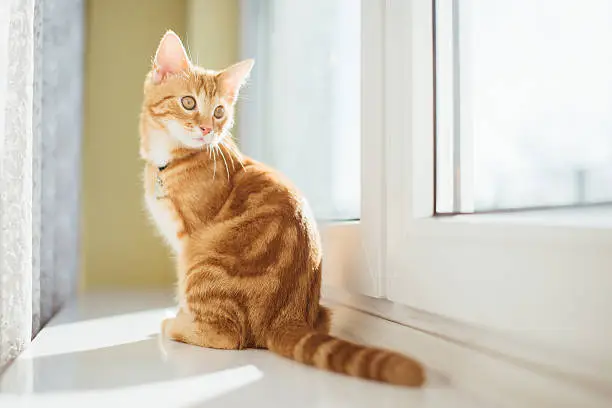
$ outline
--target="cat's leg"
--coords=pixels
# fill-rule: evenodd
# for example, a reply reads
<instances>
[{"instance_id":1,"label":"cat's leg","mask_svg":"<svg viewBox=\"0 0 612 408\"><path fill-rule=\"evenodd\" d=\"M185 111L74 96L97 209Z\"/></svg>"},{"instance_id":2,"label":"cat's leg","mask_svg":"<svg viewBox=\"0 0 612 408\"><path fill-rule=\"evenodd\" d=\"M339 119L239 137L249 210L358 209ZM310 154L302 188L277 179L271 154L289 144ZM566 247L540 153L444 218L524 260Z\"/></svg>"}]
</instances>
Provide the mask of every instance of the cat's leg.
<instances>
[{"instance_id":1,"label":"cat's leg","mask_svg":"<svg viewBox=\"0 0 612 408\"><path fill-rule=\"evenodd\" d=\"M327 307L320 305L318 313L317 318L315 322L315 329L320 332L325 334L329 333L331 326L331 311Z\"/></svg>"},{"instance_id":2,"label":"cat's leg","mask_svg":"<svg viewBox=\"0 0 612 408\"><path fill-rule=\"evenodd\" d=\"M162 323L162 333L164 337L181 342L204 347L219 349L239 349L244 348L244 342L242 338L241 333L235 330L235 325L225 317L221 316L211 316L205 320L194 320L190 314L181 310L175 318L165 319Z\"/></svg>"}]
</instances>

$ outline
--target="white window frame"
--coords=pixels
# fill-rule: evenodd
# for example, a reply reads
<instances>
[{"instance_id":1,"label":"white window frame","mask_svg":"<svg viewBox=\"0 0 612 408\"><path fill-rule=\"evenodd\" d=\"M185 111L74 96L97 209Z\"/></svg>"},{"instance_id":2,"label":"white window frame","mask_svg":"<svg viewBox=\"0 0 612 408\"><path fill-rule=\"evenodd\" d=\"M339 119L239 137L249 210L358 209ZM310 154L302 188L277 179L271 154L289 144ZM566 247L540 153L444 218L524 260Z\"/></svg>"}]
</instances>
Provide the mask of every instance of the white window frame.
<instances>
[{"instance_id":1,"label":"white window frame","mask_svg":"<svg viewBox=\"0 0 612 408\"><path fill-rule=\"evenodd\" d=\"M385 194L384 140L382 132L385 123L384 102L384 32L385 0L361 0L361 120L361 216L358 222L341 222L322 226L321 231L324 248L324 284L373 297L385 297L385 211L383 198Z\"/></svg>"},{"instance_id":2,"label":"white window frame","mask_svg":"<svg viewBox=\"0 0 612 408\"><path fill-rule=\"evenodd\" d=\"M523 339L578 352L593 358L612 359L612 351L607 340L612 332L610 313L612 282L612 225L585 225L575 215L586 210L556 210L507 214L437 217L434 213L435 160L434 151L434 85L433 0L387 0L385 15L385 138L384 155L386 188L381 198L385 221L385 285L383 292L389 300L460 321L513 333Z\"/></svg>"}]
</instances>

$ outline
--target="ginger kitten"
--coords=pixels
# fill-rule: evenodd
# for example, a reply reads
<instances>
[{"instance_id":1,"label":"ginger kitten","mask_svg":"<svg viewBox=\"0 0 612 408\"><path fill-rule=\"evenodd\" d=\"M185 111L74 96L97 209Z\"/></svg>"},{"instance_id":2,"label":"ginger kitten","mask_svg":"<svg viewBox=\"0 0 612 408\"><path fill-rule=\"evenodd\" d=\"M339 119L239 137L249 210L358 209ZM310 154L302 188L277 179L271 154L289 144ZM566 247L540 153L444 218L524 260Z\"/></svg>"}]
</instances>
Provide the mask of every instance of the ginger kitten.
<instances>
[{"instance_id":1,"label":"ginger kitten","mask_svg":"<svg viewBox=\"0 0 612 408\"><path fill-rule=\"evenodd\" d=\"M329 335L330 312L319 304L322 260L320 240L315 222L302 196L274 170L241 155L230 136L237 96L253 65L253 60L243 61L219 72L202 69L191 63L178 36L169 30L162 39L144 86L144 100L140 119L141 155L146 162L144 173L145 200L152 219L177 256L178 298L180 308L177 316L162 322L162 334L168 338L195 345L220 349L266 348L282 356L319 368L358 377L402 385L417 386L424 382L424 371L418 362L396 353L354 344Z\"/></svg>"}]
</instances>

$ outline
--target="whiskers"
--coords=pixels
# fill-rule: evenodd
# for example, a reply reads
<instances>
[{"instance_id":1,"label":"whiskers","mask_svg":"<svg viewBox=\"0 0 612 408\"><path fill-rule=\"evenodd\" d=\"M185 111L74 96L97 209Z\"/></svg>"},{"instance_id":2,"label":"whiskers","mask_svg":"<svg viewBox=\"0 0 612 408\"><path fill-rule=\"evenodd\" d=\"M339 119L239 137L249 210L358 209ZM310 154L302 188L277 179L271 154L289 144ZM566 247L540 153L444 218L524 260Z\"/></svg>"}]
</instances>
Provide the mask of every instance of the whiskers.
<instances>
[{"instance_id":1,"label":"whiskers","mask_svg":"<svg viewBox=\"0 0 612 408\"><path fill-rule=\"evenodd\" d=\"M224 162L226 170L228 182L230 181L230 175L229 170L226 159L222 150L219 146L219 144L215 144L215 148L220 154Z\"/></svg>"},{"instance_id":2,"label":"whiskers","mask_svg":"<svg viewBox=\"0 0 612 408\"><path fill-rule=\"evenodd\" d=\"M208 144L207 147L209 154L209 158L212 158L213 160L213 181L215 180L216 176L216 148L215 150L216 145L214 145Z\"/></svg>"},{"instance_id":3,"label":"whiskers","mask_svg":"<svg viewBox=\"0 0 612 408\"><path fill-rule=\"evenodd\" d=\"M243 169L243 171L247 171L243 163L242 155L241 154L234 145L230 144L226 142L227 138L226 140L225 138L220 141L220 143L236 156L237 159L239 164L240 164ZM235 142L235 140L232 134L228 132L227 131L227 136ZM231 154L230 157L232 161L232 166L234 169L234 162L233 157Z\"/></svg>"},{"instance_id":4,"label":"whiskers","mask_svg":"<svg viewBox=\"0 0 612 408\"><path fill-rule=\"evenodd\" d=\"M236 171L236 167L234 157L235 156L243 171L247 170L244 165L242 155L233 144L227 142L225 138L215 143L207 144L206 147L209 153L209 157L213 162L213 180L216 180L216 170L217 166L216 161L217 153L220 155L225 167L228 183L231 177L227 158L226 158L224 150L221 146L225 147L229 152L229 158L231 163L232 171ZM231 138L231 134L227 135Z\"/></svg>"}]
</instances>

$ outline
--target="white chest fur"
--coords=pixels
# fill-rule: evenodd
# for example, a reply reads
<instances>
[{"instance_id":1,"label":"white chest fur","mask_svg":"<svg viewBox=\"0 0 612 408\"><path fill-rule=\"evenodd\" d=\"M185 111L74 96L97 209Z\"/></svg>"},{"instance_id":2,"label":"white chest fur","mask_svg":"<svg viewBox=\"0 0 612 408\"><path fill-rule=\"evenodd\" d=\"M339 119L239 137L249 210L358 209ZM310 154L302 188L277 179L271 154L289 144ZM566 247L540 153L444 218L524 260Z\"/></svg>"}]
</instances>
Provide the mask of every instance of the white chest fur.
<instances>
[{"instance_id":1,"label":"white chest fur","mask_svg":"<svg viewBox=\"0 0 612 408\"><path fill-rule=\"evenodd\" d=\"M182 223L178 215L169 200L165 199L158 199L153 191L146 193L145 201L150 214L159 231L166 241L172 248L175 252L179 253L181 248L180 242L178 235L182 228Z\"/></svg>"},{"instance_id":2,"label":"white chest fur","mask_svg":"<svg viewBox=\"0 0 612 408\"><path fill-rule=\"evenodd\" d=\"M148 160L153 163L158 167L166 165L169 162L172 149L176 146L176 141L170 137L168 135L165 131L159 130L151 130L149 133Z\"/></svg>"},{"instance_id":3,"label":"white chest fur","mask_svg":"<svg viewBox=\"0 0 612 408\"><path fill-rule=\"evenodd\" d=\"M146 205L150 215L162 236L175 252L179 253L181 248L178 234L183 228L182 222L169 199L159 199L163 194L158 191L160 187L153 181L153 188L146 191L145 196ZM148 161L157 167L165 166L170 161L171 151L175 148L177 143L175 139L169 136L165 130L150 130L148 136L148 148L146 152L146 157ZM145 173L145 178L153 175Z\"/></svg>"}]
</instances>

